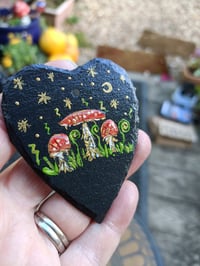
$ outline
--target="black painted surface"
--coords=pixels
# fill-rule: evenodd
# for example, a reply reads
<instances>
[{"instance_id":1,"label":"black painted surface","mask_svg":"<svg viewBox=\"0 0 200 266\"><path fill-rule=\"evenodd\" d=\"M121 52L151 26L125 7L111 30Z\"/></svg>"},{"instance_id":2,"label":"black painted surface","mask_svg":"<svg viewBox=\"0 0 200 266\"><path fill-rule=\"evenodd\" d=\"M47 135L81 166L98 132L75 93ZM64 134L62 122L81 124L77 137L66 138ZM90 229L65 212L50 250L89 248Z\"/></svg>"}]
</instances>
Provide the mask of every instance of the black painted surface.
<instances>
[{"instance_id":1,"label":"black painted surface","mask_svg":"<svg viewBox=\"0 0 200 266\"><path fill-rule=\"evenodd\" d=\"M35 65L25 68L9 79L3 88L3 95L2 108L10 139L19 152L37 173L55 190L81 210L98 222L101 222L118 192L126 174L134 152L137 139L138 113L138 104L132 83L125 71L111 61L103 59L95 59L72 71L69 71L42 65ZM68 138L68 147L65 142L65 148L57 148ZM109 127L115 127L115 133L109 133Z\"/></svg>"}]
</instances>

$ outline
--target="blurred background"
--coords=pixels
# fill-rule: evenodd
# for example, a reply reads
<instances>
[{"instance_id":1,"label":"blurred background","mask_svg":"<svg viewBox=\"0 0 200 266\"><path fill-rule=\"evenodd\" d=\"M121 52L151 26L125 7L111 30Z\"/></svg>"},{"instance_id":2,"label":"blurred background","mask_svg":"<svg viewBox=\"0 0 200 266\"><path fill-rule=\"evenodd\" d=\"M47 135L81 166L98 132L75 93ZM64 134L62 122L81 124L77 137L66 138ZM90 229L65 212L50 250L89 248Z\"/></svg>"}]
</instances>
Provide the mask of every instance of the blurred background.
<instances>
[{"instance_id":1,"label":"blurred background","mask_svg":"<svg viewBox=\"0 0 200 266\"><path fill-rule=\"evenodd\" d=\"M7 1L1 0L0 24L1 80L14 73L22 67L29 64L62 58L72 60L78 64L82 64L97 56L111 59L125 68L136 86L140 103L141 127L147 131L152 140L152 152L145 166L145 170L139 173L139 189L143 198L145 193L145 200L141 202L139 208L146 211L147 221L147 228L155 242L153 246L154 252L159 253L157 262L147 261L139 256L144 253L130 241L124 242L124 248L118 250L118 254L112 265L160 265L175 266L200 266L200 169L199 165L200 157L199 125L200 121L200 2L196 0L182 0L178 1L170 0L131 0L115 1L79 0L53 1ZM16 2L25 2L30 9L16 7ZM25 48L30 57L24 59Z\"/></svg>"}]
</instances>

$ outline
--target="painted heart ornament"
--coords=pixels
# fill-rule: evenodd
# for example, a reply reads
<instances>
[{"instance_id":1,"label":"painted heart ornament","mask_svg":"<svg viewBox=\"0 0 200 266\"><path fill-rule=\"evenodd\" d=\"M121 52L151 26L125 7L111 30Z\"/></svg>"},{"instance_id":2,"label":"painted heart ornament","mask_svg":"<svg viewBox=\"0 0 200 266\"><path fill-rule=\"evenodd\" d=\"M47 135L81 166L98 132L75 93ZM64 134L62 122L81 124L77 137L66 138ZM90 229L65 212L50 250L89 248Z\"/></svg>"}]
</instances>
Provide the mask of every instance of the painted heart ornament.
<instances>
[{"instance_id":1,"label":"painted heart ornament","mask_svg":"<svg viewBox=\"0 0 200 266\"><path fill-rule=\"evenodd\" d=\"M111 61L104 59L94 59L84 65L70 71L43 65L34 65L26 67L13 76L9 77L3 89L2 109L9 136L12 142L23 157L42 179L56 191L75 206L96 221L101 222L117 194L126 175L135 150L137 139L138 115L138 104L134 87L125 70Z\"/></svg>"}]
</instances>

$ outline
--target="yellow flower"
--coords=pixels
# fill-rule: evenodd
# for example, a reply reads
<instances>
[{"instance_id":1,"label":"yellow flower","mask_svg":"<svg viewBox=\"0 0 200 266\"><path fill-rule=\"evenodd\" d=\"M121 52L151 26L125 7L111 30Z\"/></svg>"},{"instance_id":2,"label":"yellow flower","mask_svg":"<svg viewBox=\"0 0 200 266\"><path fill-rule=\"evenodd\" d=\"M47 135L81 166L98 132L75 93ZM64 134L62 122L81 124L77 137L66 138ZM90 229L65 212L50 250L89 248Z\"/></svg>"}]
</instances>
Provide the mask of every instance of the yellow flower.
<instances>
[{"instance_id":1,"label":"yellow flower","mask_svg":"<svg viewBox=\"0 0 200 266\"><path fill-rule=\"evenodd\" d=\"M4 56L2 59L2 65L6 68L7 68L11 67L13 63L11 57L9 56Z\"/></svg>"},{"instance_id":2,"label":"yellow flower","mask_svg":"<svg viewBox=\"0 0 200 266\"><path fill-rule=\"evenodd\" d=\"M21 42L21 40L19 38L15 37L14 37L10 39L9 43L13 45L15 45Z\"/></svg>"},{"instance_id":3,"label":"yellow flower","mask_svg":"<svg viewBox=\"0 0 200 266\"><path fill-rule=\"evenodd\" d=\"M32 37L29 33L26 37L26 39L27 43L31 45L33 42Z\"/></svg>"},{"instance_id":4,"label":"yellow flower","mask_svg":"<svg viewBox=\"0 0 200 266\"><path fill-rule=\"evenodd\" d=\"M11 39L15 37L15 34L11 32L9 33L8 34L8 38Z\"/></svg>"},{"instance_id":5,"label":"yellow flower","mask_svg":"<svg viewBox=\"0 0 200 266\"><path fill-rule=\"evenodd\" d=\"M13 33L12 32L8 34L9 44L10 44L14 45L19 43L21 41L19 37L18 37Z\"/></svg>"}]
</instances>

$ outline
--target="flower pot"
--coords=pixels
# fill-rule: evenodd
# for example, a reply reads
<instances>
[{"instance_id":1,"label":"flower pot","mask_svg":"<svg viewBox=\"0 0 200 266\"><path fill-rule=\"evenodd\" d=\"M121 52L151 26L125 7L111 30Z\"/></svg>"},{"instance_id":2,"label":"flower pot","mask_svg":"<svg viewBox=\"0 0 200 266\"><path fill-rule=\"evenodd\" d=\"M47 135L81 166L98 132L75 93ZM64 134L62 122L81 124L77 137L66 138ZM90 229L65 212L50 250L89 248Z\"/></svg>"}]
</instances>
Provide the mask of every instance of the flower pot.
<instances>
[{"instance_id":1,"label":"flower pot","mask_svg":"<svg viewBox=\"0 0 200 266\"><path fill-rule=\"evenodd\" d=\"M193 75L192 74L188 68L187 67L183 70L183 74L185 79L186 80L194 84L196 84L200 85L200 78L196 77Z\"/></svg>"},{"instance_id":2,"label":"flower pot","mask_svg":"<svg viewBox=\"0 0 200 266\"><path fill-rule=\"evenodd\" d=\"M74 5L74 0L65 0L64 2L55 9L49 8L47 7L44 12L43 15L45 17L47 24L53 26L57 28L62 29L63 23L65 19L71 15Z\"/></svg>"},{"instance_id":3,"label":"flower pot","mask_svg":"<svg viewBox=\"0 0 200 266\"><path fill-rule=\"evenodd\" d=\"M41 30L39 18L33 18L30 24L26 26L20 26L22 25L16 26L8 26L0 27L0 44L7 44L9 40L7 36L11 33L22 35L31 35L32 37L33 42L36 43L38 42L41 32ZM0 9L0 13L3 12L5 12L5 9Z\"/></svg>"}]
</instances>

